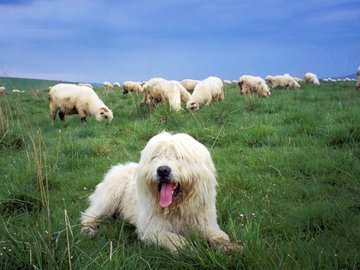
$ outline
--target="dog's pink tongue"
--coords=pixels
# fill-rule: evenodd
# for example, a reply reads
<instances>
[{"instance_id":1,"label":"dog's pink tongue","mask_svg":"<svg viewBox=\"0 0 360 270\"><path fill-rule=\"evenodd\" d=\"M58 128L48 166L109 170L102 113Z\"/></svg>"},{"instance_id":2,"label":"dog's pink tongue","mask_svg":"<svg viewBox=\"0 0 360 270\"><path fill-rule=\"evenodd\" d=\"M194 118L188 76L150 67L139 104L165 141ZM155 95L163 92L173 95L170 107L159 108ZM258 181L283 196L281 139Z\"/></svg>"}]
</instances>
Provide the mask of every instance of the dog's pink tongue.
<instances>
[{"instance_id":1,"label":"dog's pink tongue","mask_svg":"<svg viewBox=\"0 0 360 270\"><path fill-rule=\"evenodd\" d=\"M170 206L170 205L172 202L172 194L173 188L175 184L169 183L164 183L161 185L160 196L160 206L164 208Z\"/></svg>"}]
</instances>

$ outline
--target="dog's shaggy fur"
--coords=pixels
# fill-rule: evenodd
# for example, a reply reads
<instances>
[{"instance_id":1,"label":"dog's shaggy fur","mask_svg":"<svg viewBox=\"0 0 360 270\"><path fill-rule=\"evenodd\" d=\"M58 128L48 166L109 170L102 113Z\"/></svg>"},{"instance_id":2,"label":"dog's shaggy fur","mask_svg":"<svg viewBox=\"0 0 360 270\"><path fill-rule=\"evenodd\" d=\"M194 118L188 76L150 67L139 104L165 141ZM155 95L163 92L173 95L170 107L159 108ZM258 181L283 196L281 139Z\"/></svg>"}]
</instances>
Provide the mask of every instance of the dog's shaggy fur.
<instances>
[{"instance_id":1,"label":"dog's shaggy fur","mask_svg":"<svg viewBox=\"0 0 360 270\"><path fill-rule=\"evenodd\" d=\"M186 237L191 231L195 230L208 240L210 245L223 247L226 251L241 250L241 246L235 243L230 242L228 235L220 229L217 220L215 203L217 182L215 168L209 152L206 147L187 134L172 134L163 132L151 138L142 152L139 164L133 163L119 164L111 168L101 183L97 185L95 192L90 197L90 207L81 215L82 230L92 235L96 233L99 221L117 213L136 227L140 238L146 243L160 245L174 251L188 244Z\"/></svg>"}]
</instances>

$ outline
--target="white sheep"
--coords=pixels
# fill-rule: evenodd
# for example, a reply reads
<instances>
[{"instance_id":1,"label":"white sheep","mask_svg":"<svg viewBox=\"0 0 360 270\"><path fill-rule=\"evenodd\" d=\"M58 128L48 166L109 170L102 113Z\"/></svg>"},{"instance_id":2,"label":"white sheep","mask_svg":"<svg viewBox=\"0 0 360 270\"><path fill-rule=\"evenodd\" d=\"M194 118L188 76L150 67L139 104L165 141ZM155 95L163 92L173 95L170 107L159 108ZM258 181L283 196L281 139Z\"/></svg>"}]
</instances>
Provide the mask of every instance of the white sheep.
<instances>
[{"instance_id":1,"label":"white sheep","mask_svg":"<svg viewBox=\"0 0 360 270\"><path fill-rule=\"evenodd\" d=\"M304 76L304 82L306 83L310 83L319 85L320 83L316 74L308 72L308 74L307 72Z\"/></svg>"},{"instance_id":2,"label":"white sheep","mask_svg":"<svg viewBox=\"0 0 360 270\"><path fill-rule=\"evenodd\" d=\"M273 88L290 88L299 89L300 87L299 83L291 76L287 75L283 75L273 76L270 75L266 77L266 82Z\"/></svg>"},{"instance_id":3,"label":"white sheep","mask_svg":"<svg viewBox=\"0 0 360 270\"><path fill-rule=\"evenodd\" d=\"M113 113L103 102L97 95L92 88L85 86L80 86L73 84L57 84L50 89L49 94L49 103L51 123L53 124L57 111L59 116L60 120L64 121L66 115L79 114L82 122L86 122L87 115L94 115L97 121L107 120L110 122L113 118Z\"/></svg>"},{"instance_id":4,"label":"white sheep","mask_svg":"<svg viewBox=\"0 0 360 270\"><path fill-rule=\"evenodd\" d=\"M261 95L267 97L271 95L270 90L266 83L261 77L248 75L244 75L239 78L238 84L240 89L240 94L250 94L254 92Z\"/></svg>"},{"instance_id":5,"label":"white sheep","mask_svg":"<svg viewBox=\"0 0 360 270\"><path fill-rule=\"evenodd\" d=\"M189 92L191 93L193 92L195 87L199 81L200 80L187 79L185 79L181 81L182 86Z\"/></svg>"},{"instance_id":6,"label":"white sheep","mask_svg":"<svg viewBox=\"0 0 360 270\"><path fill-rule=\"evenodd\" d=\"M125 81L123 84L123 93L126 94L130 92L131 93L143 93L144 91L143 86L142 88L142 83L138 82L130 81Z\"/></svg>"},{"instance_id":7,"label":"white sheep","mask_svg":"<svg viewBox=\"0 0 360 270\"><path fill-rule=\"evenodd\" d=\"M191 96L184 87L177 81L170 81L159 78L154 78L145 83L143 87L144 91L144 98L142 102L143 104L147 104L149 106L155 106L159 103L168 103L171 109L178 112L181 108L181 101L187 102Z\"/></svg>"},{"instance_id":8,"label":"white sheep","mask_svg":"<svg viewBox=\"0 0 360 270\"><path fill-rule=\"evenodd\" d=\"M113 85L113 87L117 87L120 88L121 87L119 82L114 82Z\"/></svg>"},{"instance_id":9,"label":"white sheep","mask_svg":"<svg viewBox=\"0 0 360 270\"><path fill-rule=\"evenodd\" d=\"M12 92L15 93L20 93L22 92L18 89L13 89Z\"/></svg>"},{"instance_id":10,"label":"white sheep","mask_svg":"<svg viewBox=\"0 0 360 270\"><path fill-rule=\"evenodd\" d=\"M104 81L103 84L104 89L107 90L112 89L114 87L112 83L107 81Z\"/></svg>"},{"instance_id":11,"label":"white sheep","mask_svg":"<svg viewBox=\"0 0 360 270\"><path fill-rule=\"evenodd\" d=\"M145 82L142 87L144 95L142 101L141 100L141 105L155 105L155 101L150 101L148 98L148 89L149 89L153 88L156 84L161 82L166 81L165 79L157 77L155 77Z\"/></svg>"},{"instance_id":12,"label":"white sheep","mask_svg":"<svg viewBox=\"0 0 360 270\"><path fill-rule=\"evenodd\" d=\"M199 109L203 105L208 105L215 101L223 101L224 97L224 93L223 84L222 80L217 77L211 76L199 82L195 87L194 91L191 96L186 106L188 110L195 111Z\"/></svg>"},{"instance_id":13,"label":"white sheep","mask_svg":"<svg viewBox=\"0 0 360 270\"><path fill-rule=\"evenodd\" d=\"M4 86L0 86L0 94L5 94L6 88Z\"/></svg>"},{"instance_id":14,"label":"white sheep","mask_svg":"<svg viewBox=\"0 0 360 270\"><path fill-rule=\"evenodd\" d=\"M355 90L359 90L360 88L360 67L358 67L357 72L358 79L356 85Z\"/></svg>"}]
</instances>

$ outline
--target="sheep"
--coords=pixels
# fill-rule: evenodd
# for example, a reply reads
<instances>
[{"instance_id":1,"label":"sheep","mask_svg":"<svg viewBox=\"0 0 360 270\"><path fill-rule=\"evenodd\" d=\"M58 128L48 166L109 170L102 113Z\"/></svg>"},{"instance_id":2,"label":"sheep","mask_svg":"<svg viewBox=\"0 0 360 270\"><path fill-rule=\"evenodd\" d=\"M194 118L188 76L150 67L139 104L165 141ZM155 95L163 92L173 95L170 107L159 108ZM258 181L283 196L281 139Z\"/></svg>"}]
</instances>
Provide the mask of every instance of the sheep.
<instances>
[{"instance_id":1,"label":"sheep","mask_svg":"<svg viewBox=\"0 0 360 270\"><path fill-rule=\"evenodd\" d=\"M119 82L114 82L113 85L113 87L117 87L120 88L121 87Z\"/></svg>"},{"instance_id":2,"label":"sheep","mask_svg":"<svg viewBox=\"0 0 360 270\"><path fill-rule=\"evenodd\" d=\"M299 83L291 76L287 75L283 76L285 75L272 76L270 75L265 78L266 82L273 88L290 88L299 89L300 87Z\"/></svg>"},{"instance_id":3,"label":"sheep","mask_svg":"<svg viewBox=\"0 0 360 270\"><path fill-rule=\"evenodd\" d=\"M239 78L238 84L240 89L240 94L250 94L253 92L255 92L263 96L268 97L271 95L270 90L266 83L262 78L257 76L257 77L249 75L244 75Z\"/></svg>"},{"instance_id":4,"label":"sheep","mask_svg":"<svg viewBox=\"0 0 360 270\"><path fill-rule=\"evenodd\" d=\"M199 82L195 87L194 91L191 96L187 103L186 108L191 111L196 111L203 105L207 106L213 102L218 100L223 102L224 97L224 93L223 84L222 80L217 77L211 76Z\"/></svg>"},{"instance_id":5,"label":"sheep","mask_svg":"<svg viewBox=\"0 0 360 270\"><path fill-rule=\"evenodd\" d=\"M93 89L89 87L85 86L80 86L73 84L65 84L61 83L52 87L49 93L49 103L51 123L53 124L56 116L57 111L61 121L65 121L65 115L79 114L81 119L81 123L86 122L87 115L94 115L97 121L108 120L110 123L113 118L113 113L103 102L97 95Z\"/></svg>"},{"instance_id":6,"label":"sheep","mask_svg":"<svg viewBox=\"0 0 360 270\"><path fill-rule=\"evenodd\" d=\"M130 92L133 93L143 93L144 91L143 86L142 88L142 83L131 81L125 81L123 85L123 93L126 94Z\"/></svg>"},{"instance_id":7,"label":"sheep","mask_svg":"<svg viewBox=\"0 0 360 270\"><path fill-rule=\"evenodd\" d=\"M357 72L358 79L356 85L355 89L356 91L360 89L360 67L358 67Z\"/></svg>"},{"instance_id":8,"label":"sheep","mask_svg":"<svg viewBox=\"0 0 360 270\"><path fill-rule=\"evenodd\" d=\"M159 78L154 78L144 84L143 88L144 90L144 98L142 102L143 104L147 104L149 106L154 106L158 103L164 102L168 102L171 109L178 112L181 108L181 101L187 102L190 97L190 93L188 93L186 89L177 81L170 81Z\"/></svg>"},{"instance_id":9,"label":"sheep","mask_svg":"<svg viewBox=\"0 0 360 270\"><path fill-rule=\"evenodd\" d=\"M141 100L141 105L155 105L155 101L153 101L149 100L148 96L148 92L151 91L152 88L156 86L155 85L161 82L167 81L165 79L156 77L154 78L153 78L144 83L143 86L142 85L144 95L142 101Z\"/></svg>"},{"instance_id":10,"label":"sheep","mask_svg":"<svg viewBox=\"0 0 360 270\"><path fill-rule=\"evenodd\" d=\"M191 93L193 92L195 87L199 81L200 80L187 79L185 79L181 81L182 86L189 92Z\"/></svg>"},{"instance_id":11,"label":"sheep","mask_svg":"<svg viewBox=\"0 0 360 270\"><path fill-rule=\"evenodd\" d=\"M114 87L113 84L107 81L104 81L103 84L104 89L107 90L112 89Z\"/></svg>"},{"instance_id":12,"label":"sheep","mask_svg":"<svg viewBox=\"0 0 360 270\"><path fill-rule=\"evenodd\" d=\"M0 94L5 94L6 88L4 86L0 86Z\"/></svg>"},{"instance_id":13,"label":"sheep","mask_svg":"<svg viewBox=\"0 0 360 270\"><path fill-rule=\"evenodd\" d=\"M304 76L304 82L307 83L312 83L317 85L321 84L320 83L316 74L308 72L308 74L307 72Z\"/></svg>"},{"instance_id":14,"label":"sheep","mask_svg":"<svg viewBox=\"0 0 360 270\"><path fill-rule=\"evenodd\" d=\"M22 92L18 89L13 89L12 92L15 93L20 93Z\"/></svg>"}]
</instances>

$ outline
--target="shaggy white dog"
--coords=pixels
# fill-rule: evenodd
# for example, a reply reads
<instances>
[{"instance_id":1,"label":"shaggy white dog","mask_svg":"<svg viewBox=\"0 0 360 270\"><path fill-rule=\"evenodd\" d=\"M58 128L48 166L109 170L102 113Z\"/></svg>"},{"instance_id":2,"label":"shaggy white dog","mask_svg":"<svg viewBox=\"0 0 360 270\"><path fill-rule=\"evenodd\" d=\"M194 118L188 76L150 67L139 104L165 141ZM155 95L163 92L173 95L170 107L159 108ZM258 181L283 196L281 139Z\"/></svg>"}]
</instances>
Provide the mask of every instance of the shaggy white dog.
<instances>
[{"instance_id":1,"label":"shaggy white dog","mask_svg":"<svg viewBox=\"0 0 360 270\"><path fill-rule=\"evenodd\" d=\"M191 231L195 230L208 240L210 246L220 246L227 251L242 250L242 245L230 242L229 236L221 230L217 222L216 205L215 207L217 181L215 168L209 152L206 147L187 134L172 134L163 132L150 139L141 153L141 158L139 164L135 163L119 164L111 168L101 183L97 185L95 192L90 197L90 207L81 215L82 230L92 235L96 233L99 221L117 214L137 227L138 234L142 241L149 244L158 244L172 251L182 248L189 243L185 238Z\"/></svg>"}]
</instances>

